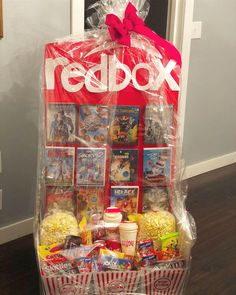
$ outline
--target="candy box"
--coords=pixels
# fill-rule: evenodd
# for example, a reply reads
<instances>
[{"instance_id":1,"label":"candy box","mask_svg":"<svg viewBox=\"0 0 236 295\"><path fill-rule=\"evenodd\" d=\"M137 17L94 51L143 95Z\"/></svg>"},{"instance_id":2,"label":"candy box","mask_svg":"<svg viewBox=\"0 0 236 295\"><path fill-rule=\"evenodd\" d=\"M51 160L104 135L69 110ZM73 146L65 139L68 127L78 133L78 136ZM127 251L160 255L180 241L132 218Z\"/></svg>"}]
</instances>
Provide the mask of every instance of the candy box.
<instances>
[{"instance_id":1,"label":"candy box","mask_svg":"<svg viewBox=\"0 0 236 295\"><path fill-rule=\"evenodd\" d=\"M78 259L77 257L74 263L75 263L77 268L80 273L85 272L98 271L97 262L95 258L83 257L79 257Z\"/></svg>"},{"instance_id":2,"label":"candy box","mask_svg":"<svg viewBox=\"0 0 236 295\"><path fill-rule=\"evenodd\" d=\"M120 252L113 251L106 249L101 249L99 254L98 263L99 265L99 269L103 271L110 270L131 270L133 266L133 261L122 253Z\"/></svg>"},{"instance_id":3,"label":"candy box","mask_svg":"<svg viewBox=\"0 0 236 295\"><path fill-rule=\"evenodd\" d=\"M161 243L161 249L163 254L163 258L161 259L169 260L167 259L172 259L179 256L179 247L178 242L179 238L179 234L178 232L174 232L162 236L160 237Z\"/></svg>"},{"instance_id":4,"label":"candy box","mask_svg":"<svg viewBox=\"0 0 236 295\"><path fill-rule=\"evenodd\" d=\"M41 265L41 273L43 276L47 276L66 275L72 275L78 273L78 271L76 267L69 261L63 258L59 259L57 257L49 262L42 262Z\"/></svg>"},{"instance_id":5,"label":"candy box","mask_svg":"<svg viewBox=\"0 0 236 295\"><path fill-rule=\"evenodd\" d=\"M138 241L137 245L138 255L140 261L141 267L144 267L157 263L157 257L155 249L154 251L153 241L151 240L144 240L142 241Z\"/></svg>"}]
</instances>

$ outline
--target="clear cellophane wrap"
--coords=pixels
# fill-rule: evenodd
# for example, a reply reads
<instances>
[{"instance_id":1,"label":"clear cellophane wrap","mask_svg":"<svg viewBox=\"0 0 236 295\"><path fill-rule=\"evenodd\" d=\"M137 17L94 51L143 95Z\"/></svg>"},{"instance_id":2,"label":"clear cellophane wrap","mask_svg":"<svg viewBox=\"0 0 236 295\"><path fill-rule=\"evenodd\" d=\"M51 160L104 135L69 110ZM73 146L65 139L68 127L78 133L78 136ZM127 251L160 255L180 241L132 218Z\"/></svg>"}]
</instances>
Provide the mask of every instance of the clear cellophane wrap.
<instances>
[{"instance_id":1,"label":"clear cellophane wrap","mask_svg":"<svg viewBox=\"0 0 236 295\"><path fill-rule=\"evenodd\" d=\"M177 51L171 44L157 36L152 31L148 36L149 29L141 22L147 15L149 6L147 1L118 1L100 0L90 8L95 11L87 21L92 28L80 36L70 36L46 44L43 70L42 95L40 103L39 155L38 160L38 184L35 220L35 244L38 260L38 264L45 294L49 295L64 294L183 294L188 276L191 258L191 249L196 238L195 222L185 207L186 191L182 183L183 168L178 133L179 122L178 113L181 62ZM137 10L137 19L134 15L134 6ZM111 16L112 22L108 20L107 15Z\"/></svg>"}]
</instances>

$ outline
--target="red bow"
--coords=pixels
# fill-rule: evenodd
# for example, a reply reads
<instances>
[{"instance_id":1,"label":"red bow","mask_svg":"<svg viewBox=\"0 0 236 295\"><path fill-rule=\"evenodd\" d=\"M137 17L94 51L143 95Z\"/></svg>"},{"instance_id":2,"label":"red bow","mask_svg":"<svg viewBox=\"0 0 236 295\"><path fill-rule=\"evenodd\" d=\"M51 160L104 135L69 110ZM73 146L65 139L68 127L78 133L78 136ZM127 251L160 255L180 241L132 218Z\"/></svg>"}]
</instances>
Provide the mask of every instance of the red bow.
<instances>
[{"instance_id":1,"label":"red bow","mask_svg":"<svg viewBox=\"0 0 236 295\"><path fill-rule=\"evenodd\" d=\"M106 17L106 24L108 27L111 38L114 41L116 41L122 45L131 46L131 42L130 31L133 31L147 37L155 42L157 48L162 46L168 53L170 58L174 59L181 67L181 58L180 54L176 48L170 43L159 36L146 26L143 20L137 16L137 10L133 4L129 3L127 7L125 12L125 16L122 22L116 15L112 14L108 14Z\"/></svg>"},{"instance_id":2,"label":"red bow","mask_svg":"<svg viewBox=\"0 0 236 295\"><path fill-rule=\"evenodd\" d=\"M132 31L139 33L141 32L143 27L144 27L144 21L140 18L137 15L137 10L133 4L129 3L126 9L125 13L125 17L122 22L116 15L112 14L108 14L106 17L106 25L108 25L110 34L112 40L115 41L117 40L120 44L129 46L129 48L131 44L131 40L129 32Z\"/></svg>"}]
</instances>

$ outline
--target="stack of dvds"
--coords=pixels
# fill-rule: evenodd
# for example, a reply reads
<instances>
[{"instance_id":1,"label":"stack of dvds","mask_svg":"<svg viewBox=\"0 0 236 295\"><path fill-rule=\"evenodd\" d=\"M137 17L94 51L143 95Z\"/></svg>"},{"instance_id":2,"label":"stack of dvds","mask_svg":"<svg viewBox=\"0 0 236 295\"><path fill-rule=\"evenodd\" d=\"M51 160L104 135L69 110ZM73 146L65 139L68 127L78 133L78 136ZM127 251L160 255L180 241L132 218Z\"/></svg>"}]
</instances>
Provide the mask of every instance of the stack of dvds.
<instances>
[{"instance_id":1,"label":"stack of dvds","mask_svg":"<svg viewBox=\"0 0 236 295\"><path fill-rule=\"evenodd\" d=\"M47 44L45 48L44 77L44 112L40 115L44 118L42 129L45 138L40 144L41 155L38 174L38 195L41 200L37 203L35 236L41 277L47 295L66 294L180 294L183 290L185 278L189 267L191 245L195 237L191 234L195 224L190 224L187 213L184 208L181 192L177 190L177 142L176 138L178 123L177 119L180 63L179 55L175 48L157 36L150 39L140 33L129 31L123 22L125 32L132 42L132 46L123 43L119 36L115 40L110 26L111 41L103 30L99 31L100 37L96 38L97 30L86 33L84 41L68 38ZM145 29L150 31L136 14L136 10L132 3L118 9L125 11L125 20L141 23ZM103 0L101 7L104 3L114 9L115 4ZM107 24L110 18L119 17L109 14L107 18Z\"/></svg>"}]
</instances>

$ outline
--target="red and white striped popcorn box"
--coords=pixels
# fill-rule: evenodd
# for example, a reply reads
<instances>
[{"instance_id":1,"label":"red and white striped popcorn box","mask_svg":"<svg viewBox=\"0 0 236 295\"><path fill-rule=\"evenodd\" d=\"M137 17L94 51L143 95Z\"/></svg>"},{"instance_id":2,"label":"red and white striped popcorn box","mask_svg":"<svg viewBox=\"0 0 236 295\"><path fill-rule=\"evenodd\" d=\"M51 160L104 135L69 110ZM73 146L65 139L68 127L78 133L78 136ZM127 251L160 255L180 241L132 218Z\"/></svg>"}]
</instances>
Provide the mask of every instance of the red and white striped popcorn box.
<instances>
[{"instance_id":1,"label":"red and white striped popcorn box","mask_svg":"<svg viewBox=\"0 0 236 295\"><path fill-rule=\"evenodd\" d=\"M83 273L81 274L60 276L56 276L52 277L42 276L42 278L46 295L85 295L89 294L89 290L92 277L92 273Z\"/></svg>"},{"instance_id":2,"label":"red and white striped popcorn box","mask_svg":"<svg viewBox=\"0 0 236 295\"><path fill-rule=\"evenodd\" d=\"M94 280L94 285L96 292L97 295L123 294L128 294L137 293L138 286L140 279L140 272L130 271L119 271L113 272L110 271L106 272L98 272L93 274Z\"/></svg>"},{"instance_id":3,"label":"red and white striped popcorn box","mask_svg":"<svg viewBox=\"0 0 236 295\"><path fill-rule=\"evenodd\" d=\"M178 269L155 270L144 270L143 275L141 275L141 290L143 294L156 295L180 295L182 291L184 285L184 281L187 273L189 271L185 268L180 268Z\"/></svg>"}]
</instances>

